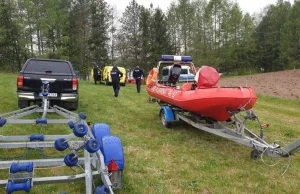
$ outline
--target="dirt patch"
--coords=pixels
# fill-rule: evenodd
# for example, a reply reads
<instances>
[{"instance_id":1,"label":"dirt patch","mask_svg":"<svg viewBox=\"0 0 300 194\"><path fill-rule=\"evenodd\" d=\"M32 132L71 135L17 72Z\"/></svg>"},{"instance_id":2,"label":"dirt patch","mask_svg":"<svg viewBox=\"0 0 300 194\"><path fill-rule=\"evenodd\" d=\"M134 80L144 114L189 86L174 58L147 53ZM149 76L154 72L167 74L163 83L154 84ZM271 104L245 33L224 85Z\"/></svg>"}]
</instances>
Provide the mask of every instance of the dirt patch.
<instances>
[{"instance_id":1,"label":"dirt patch","mask_svg":"<svg viewBox=\"0 0 300 194\"><path fill-rule=\"evenodd\" d=\"M277 72L268 73L264 73L252 75L230 78L225 77L221 79L217 85L226 87L247 86L252 86L255 92L260 95L277 97L281 98L292 99L300 99L300 69L295 70L289 70Z\"/></svg>"}]
</instances>

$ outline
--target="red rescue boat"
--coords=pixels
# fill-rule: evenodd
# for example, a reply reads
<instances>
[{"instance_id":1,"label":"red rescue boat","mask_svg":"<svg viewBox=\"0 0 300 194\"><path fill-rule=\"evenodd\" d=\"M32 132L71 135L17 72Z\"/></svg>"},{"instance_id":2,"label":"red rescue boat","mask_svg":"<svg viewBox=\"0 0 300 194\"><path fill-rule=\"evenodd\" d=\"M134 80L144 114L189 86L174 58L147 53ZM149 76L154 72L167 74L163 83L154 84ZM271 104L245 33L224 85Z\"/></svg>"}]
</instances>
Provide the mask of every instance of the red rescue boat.
<instances>
[{"instance_id":1,"label":"red rescue boat","mask_svg":"<svg viewBox=\"0 0 300 194\"><path fill-rule=\"evenodd\" d=\"M202 66L195 76L195 83L186 83L181 86L177 86L176 84L180 75L180 68L181 64L178 62L174 64L169 76L169 84L161 84L157 82L159 63L158 68L153 68L150 72L147 79L147 85L146 89L148 94L164 102L190 112L219 121L224 121L228 119L232 116L231 112L248 110L252 108L256 102L257 96L251 87L222 87L220 86L216 87L216 85L219 80L220 76L214 68L206 66ZM195 71L193 64L189 61L192 68ZM184 61L185 65L188 61Z\"/></svg>"}]
</instances>

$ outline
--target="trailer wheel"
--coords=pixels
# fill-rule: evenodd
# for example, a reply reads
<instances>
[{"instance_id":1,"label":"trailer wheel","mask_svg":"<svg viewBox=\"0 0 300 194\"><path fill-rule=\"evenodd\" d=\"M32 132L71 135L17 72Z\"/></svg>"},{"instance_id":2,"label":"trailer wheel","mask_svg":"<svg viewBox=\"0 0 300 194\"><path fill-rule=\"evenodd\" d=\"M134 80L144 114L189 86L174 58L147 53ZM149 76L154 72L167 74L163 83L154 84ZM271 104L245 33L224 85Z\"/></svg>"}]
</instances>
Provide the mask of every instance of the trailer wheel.
<instances>
[{"instance_id":1,"label":"trailer wheel","mask_svg":"<svg viewBox=\"0 0 300 194\"><path fill-rule=\"evenodd\" d=\"M166 119L166 114L164 110L161 110L160 114L161 118L162 124L164 127L169 128L171 127L171 122L168 122Z\"/></svg>"},{"instance_id":2,"label":"trailer wheel","mask_svg":"<svg viewBox=\"0 0 300 194\"><path fill-rule=\"evenodd\" d=\"M257 150L253 150L251 153L250 157L255 160L256 160L261 156L261 152Z\"/></svg>"}]
</instances>

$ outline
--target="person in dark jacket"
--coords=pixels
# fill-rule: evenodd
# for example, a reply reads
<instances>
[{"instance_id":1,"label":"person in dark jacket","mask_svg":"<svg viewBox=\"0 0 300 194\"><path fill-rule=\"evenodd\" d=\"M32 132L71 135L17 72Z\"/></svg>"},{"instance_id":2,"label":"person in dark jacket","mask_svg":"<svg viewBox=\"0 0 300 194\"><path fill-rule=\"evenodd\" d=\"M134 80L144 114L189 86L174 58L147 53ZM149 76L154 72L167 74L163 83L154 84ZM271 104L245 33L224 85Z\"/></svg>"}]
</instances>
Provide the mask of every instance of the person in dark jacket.
<instances>
[{"instance_id":1,"label":"person in dark jacket","mask_svg":"<svg viewBox=\"0 0 300 194\"><path fill-rule=\"evenodd\" d=\"M136 84L137 92L140 93L140 88L142 76L145 77L143 70L138 67L140 66L136 66L136 67L133 72L133 77L135 78L136 82Z\"/></svg>"},{"instance_id":2,"label":"person in dark jacket","mask_svg":"<svg viewBox=\"0 0 300 194\"><path fill-rule=\"evenodd\" d=\"M97 84L97 80L99 80L99 66L95 63L93 63L93 76L95 84Z\"/></svg>"},{"instance_id":3,"label":"person in dark jacket","mask_svg":"<svg viewBox=\"0 0 300 194\"><path fill-rule=\"evenodd\" d=\"M118 97L119 92L120 88L120 78L123 77L123 73L116 67L118 66L113 66L113 67L110 73L112 81L113 88L114 92L114 96L117 97Z\"/></svg>"}]
</instances>

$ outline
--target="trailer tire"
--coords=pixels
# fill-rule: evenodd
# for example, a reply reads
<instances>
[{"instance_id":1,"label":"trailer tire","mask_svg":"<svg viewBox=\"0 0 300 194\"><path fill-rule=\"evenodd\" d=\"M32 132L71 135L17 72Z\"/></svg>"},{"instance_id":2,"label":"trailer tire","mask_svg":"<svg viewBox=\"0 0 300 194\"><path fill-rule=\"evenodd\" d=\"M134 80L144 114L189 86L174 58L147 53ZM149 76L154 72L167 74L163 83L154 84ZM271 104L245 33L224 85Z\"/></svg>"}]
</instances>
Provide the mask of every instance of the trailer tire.
<instances>
[{"instance_id":1,"label":"trailer tire","mask_svg":"<svg viewBox=\"0 0 300 194\"><path fill-rule=\"evenodd\" d=\"M256 159L260 158L261 154L261 152L257 150L253 150L250 155L251 158L255 160L258 160Z\"/></svg>"},{"instance_id":2,"label":"trailer tire","mask_svg":"<svg viewBox=\"0 0 300 194\"><path fill-rule=\"evenodd\" d=\"M160 113L162 124L164 127L169 128L171 127L172 123L167 121L166 116L166 114L164 110L162 109Z\"/></svg>"}]
</instances>

